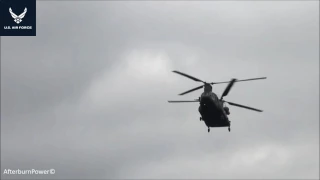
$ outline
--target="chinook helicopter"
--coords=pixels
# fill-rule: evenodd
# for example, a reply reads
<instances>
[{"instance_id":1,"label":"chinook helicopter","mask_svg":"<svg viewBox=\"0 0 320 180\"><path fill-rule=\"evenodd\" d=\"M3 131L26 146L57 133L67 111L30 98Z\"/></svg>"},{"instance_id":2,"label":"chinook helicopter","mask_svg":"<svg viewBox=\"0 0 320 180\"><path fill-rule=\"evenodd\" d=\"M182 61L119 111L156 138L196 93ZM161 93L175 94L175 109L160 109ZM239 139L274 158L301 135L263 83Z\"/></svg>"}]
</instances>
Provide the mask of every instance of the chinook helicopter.
<instances>
[{"instance_id":1,"label":"chinook helicopter","mask_svg":"<svg viewBox=\"0 0 320 180\"><path fill-rule=\"evenodd\" d=\"M200 103L198 110L201 116L199 120L204 122L208 128L208 132L210 132L210 127L228 127L229 133L231 130L231 122L228 117L230 114L229 108L225 105L227 104L239 107L248 109L259 112L262 112L262 110L230 102L223 100L223 97L227 96L235 82L248 81L255 80L266 79L266 77L247 79L239 80L235 79L231 79L231 81L219 82L214 82L208 83L194 77L178 71L171 71L183 76L191 79L195 81L204 83L205 84L187 91L178 95L183 95L194 91L199 89L204 88L204 91L198 99L187 101L167 101L170 103L175 103L198 102ZM212 91L212 85L217 84L221 84L224 83L229 83L220 98Z\"/></svg>"}]
</instances>

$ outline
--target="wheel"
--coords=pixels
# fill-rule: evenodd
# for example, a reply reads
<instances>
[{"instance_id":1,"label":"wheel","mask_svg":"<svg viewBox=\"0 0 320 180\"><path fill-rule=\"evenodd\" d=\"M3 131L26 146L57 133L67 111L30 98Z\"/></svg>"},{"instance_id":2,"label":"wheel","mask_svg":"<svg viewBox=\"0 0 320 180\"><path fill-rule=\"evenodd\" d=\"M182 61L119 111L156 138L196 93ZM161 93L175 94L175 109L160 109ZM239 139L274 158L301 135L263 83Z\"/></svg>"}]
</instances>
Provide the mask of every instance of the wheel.
<instances>
[{"instance_id":1,"label":"wheel","mask_svg":"<svg viewBox=\"0 0 320 180\"><path fill-rule=\"evenodd\" d=\"M208 134L210 132L210 128L208 128Z\"/></svg>"},{"instance_id":2,"label":"wheel","mask_svg":"<svg viewBox=\"0 0 320 180\"><path fill-rule=\"evenodd\" d=\"M228 127L229 133L231 131L230 127Z\"/></svg>"}]
</instances>

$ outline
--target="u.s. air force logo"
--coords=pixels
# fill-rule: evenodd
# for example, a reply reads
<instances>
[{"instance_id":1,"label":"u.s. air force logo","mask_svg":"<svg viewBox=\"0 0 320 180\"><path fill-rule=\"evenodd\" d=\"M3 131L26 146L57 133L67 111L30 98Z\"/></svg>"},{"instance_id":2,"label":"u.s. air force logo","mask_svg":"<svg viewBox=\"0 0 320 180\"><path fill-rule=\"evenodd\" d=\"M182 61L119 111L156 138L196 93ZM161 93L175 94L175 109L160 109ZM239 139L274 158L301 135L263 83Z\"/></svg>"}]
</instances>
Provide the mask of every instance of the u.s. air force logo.
<instances>
[{"instance_id":1,"label":"u.s. air force logo","mask_svg":"<svg viewBox=\"0 0 320 180\"><path fill-rule=\"evenodd\" d=\"M23 12L19 15L16 15L12 10L10 6L9 11L10 13L12 18L14 19L14 23L15 21L18 25L19 24L23 21L22 20L25 16L27 12L27 8L25 7ZM31 30L32 28L32 26L6 26L3 28L7 30L22 29L26 29Z\"/></svg>"},{"instance_id":2,"label":"u.s. air force logo","mask_svg":"<svg viewBox=\"0 0 320 180\"><path fill-rule=\"evenodd\" d=\"M36 0L0 0L0 36L36 36Z\"/></svg>"},{"instance_id":3,"label":"u.s. air force logo","mask_svg":"<svg viewBox=\"0 0 320 180\"><path fill-rule=\"evenodd\" d=\"M16 15L12 10L10 6L9 11L11 15L13 19L14 17L14 20L18 25L21 21L22 23L22 20L26 14L27 10L27 8L25 8L23 12L19 15Z\"/></svg>"}]
</instances>

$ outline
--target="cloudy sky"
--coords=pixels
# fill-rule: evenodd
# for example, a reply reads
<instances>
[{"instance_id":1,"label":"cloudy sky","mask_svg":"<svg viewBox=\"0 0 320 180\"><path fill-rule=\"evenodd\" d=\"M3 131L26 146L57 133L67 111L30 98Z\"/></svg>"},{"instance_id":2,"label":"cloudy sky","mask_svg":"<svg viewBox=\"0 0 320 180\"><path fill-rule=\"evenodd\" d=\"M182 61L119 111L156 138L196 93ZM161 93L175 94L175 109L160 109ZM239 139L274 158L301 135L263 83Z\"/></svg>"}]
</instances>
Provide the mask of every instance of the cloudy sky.
<instances>
[{"instance_id":1,"label":"cloudy sky","mask_svg":"<svg viewBox=\"0 0 320 180\"><path fill-rule=\"evenodd\" d=\"M146 178L207 178L211 179L226 178L319 178L319 1L300 2L296 1L268 2L236 1L170 2L166 1L108 2L37 2L37 37L1 37L1 178L95 179ZM267 76L267 80L236 83L226 100L263 109L263 114L230 106L231 133L225 128L212 128L209 134L204 123L199 121L198 103L170 104L166 100L191 100L199 97L201 90L182 96L176 95L201 84L171 72L177 69L206 81L226 81L232 78L244 79ZM24 175L3 175L4 169L53 169L57 172L53 175L41 176ZM226 85L214 85L213 90L220 96Z\"/></svg>"}]
</instances>

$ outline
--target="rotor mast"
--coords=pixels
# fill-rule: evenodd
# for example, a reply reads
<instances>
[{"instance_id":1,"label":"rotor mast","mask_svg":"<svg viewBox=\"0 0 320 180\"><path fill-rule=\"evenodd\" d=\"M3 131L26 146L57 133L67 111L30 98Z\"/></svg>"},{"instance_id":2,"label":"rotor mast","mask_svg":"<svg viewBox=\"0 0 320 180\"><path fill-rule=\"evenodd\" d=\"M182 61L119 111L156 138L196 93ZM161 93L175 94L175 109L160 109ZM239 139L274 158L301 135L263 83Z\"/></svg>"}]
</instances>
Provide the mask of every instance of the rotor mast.
<instances>
[{"instance_id":1,"label":"rotor mast","mask_svg":"<svg viewBox=\"0 0 320 180\"><path fill-rule=\"evenodd\" d=\"M212 86L210 84L206 83L204 85L204 93L208 93L212 92Z\"/></svg>"}]
</instances>

